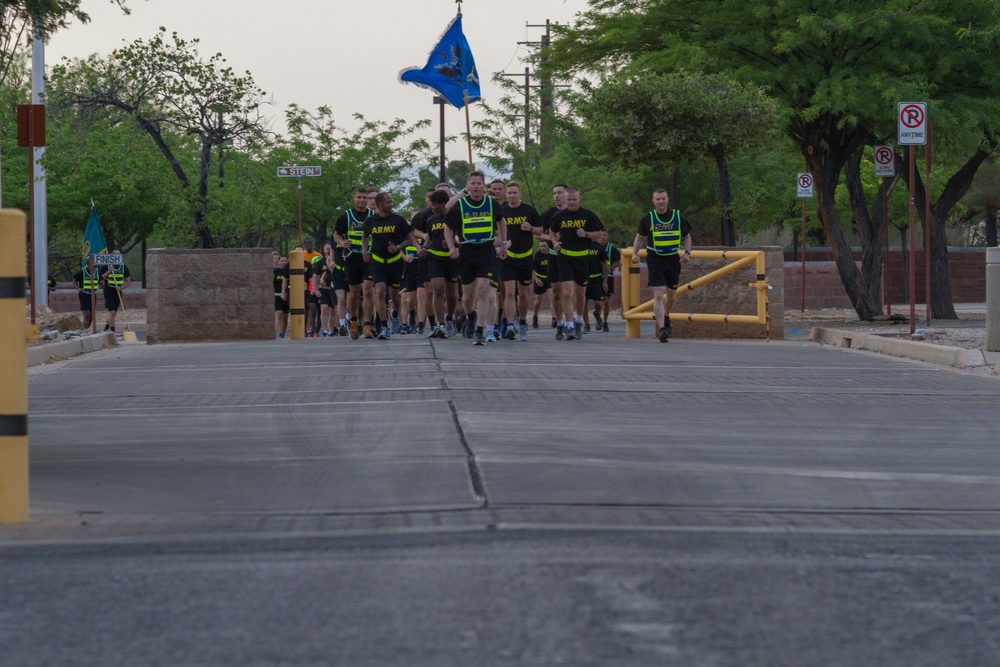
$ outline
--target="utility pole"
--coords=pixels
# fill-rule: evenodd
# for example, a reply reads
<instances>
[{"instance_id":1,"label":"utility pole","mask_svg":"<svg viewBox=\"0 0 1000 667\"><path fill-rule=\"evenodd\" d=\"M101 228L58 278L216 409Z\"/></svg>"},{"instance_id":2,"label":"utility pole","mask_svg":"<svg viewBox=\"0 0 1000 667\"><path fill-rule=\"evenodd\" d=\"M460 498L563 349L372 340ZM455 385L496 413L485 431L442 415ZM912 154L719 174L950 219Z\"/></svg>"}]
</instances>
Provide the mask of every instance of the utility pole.
<instances>
[{"instance_id":1,"label":"utility pole","mask_svg":"<svg viewBox=\"0 0 1000 667\"><path fill-rule=\"evenodd\" d=\"M548 78L542 78L538 85L531 85L530 80L531 76L530 69L526 67L523 75L525 79L525 150L530 144L530 89L535 88L540 91L538 133L543 155L551 154L551 143L549 132L554 116L554 105L553 92L554 88L569 86L554 86ZM543 66L547 60L546 49L551 43L551 30L553 23L547 18L545 24L526 24L526 28L544 28L545 32L541 37L540 41L522 41L517 44L532 47L542 47L540 61ZM504 76L523 76L519 73L505 73Z\"/></svg>"}]
</instances>

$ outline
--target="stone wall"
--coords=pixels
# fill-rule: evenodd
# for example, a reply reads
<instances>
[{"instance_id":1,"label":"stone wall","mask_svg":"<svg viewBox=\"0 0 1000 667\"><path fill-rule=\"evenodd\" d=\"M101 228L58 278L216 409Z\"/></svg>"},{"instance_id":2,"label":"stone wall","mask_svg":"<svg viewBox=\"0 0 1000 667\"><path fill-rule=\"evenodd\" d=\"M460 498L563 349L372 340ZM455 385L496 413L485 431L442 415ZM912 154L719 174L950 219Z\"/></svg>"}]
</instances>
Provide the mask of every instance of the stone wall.
<instances>
[{"instance_id":1,"label":"stone wall","mask_svg":"<svg viewBox=\"0 0 1000 667\"><path fill-rule=\"evenodd\" d=\"M232 340L271 340L274 336L272 254L269 248L244 249L149 249L146 263L147 343Z\"/></svg>"},{"instance_id":2,"label":"stone wall","mask_svg":"<svg viewBox=\"0 0 1000 667\"><path fill-rule=\"evenodd\" d=\"M673 312L737 315L757 315L757 290L748 284L756 281L756 265L751 265L678 297ZM768 292L770 325L770 338L784 339L784 264L782 247L773 246L729 248L722 247L698 246L693 250L765 250L765 270L769 284L773 289ZM764 338L769 334L764 325L693 322L672 318L673 338ZM682 268L681 285L686 284L704 275L730 264L733 260L693 259ZM646 266L643 262L641 269L641 303L652 299L652 292L647 286ZM643 322L642 336L653 335L652 322ZM623 262L623 271L628 268Z\"/></svg>"}]
</instances>

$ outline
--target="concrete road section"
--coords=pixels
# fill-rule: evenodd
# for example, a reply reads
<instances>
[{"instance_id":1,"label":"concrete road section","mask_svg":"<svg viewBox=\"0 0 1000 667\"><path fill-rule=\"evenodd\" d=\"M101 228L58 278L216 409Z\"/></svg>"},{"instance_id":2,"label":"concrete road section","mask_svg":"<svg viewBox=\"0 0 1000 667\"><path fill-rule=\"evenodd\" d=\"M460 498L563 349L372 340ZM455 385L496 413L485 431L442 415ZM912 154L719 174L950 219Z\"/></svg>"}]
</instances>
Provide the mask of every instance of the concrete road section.
<instances>
[{"instance_id":1,"label":"concrete road section","mask_svg":"<svg viewBox=\"0 0 1000 667\"><path fill-rule=\"evenodd\" d=\"M1000 379L804 341L759 342L627 340L614 332L562 343L540 328L528 340L475 347L465 339L434 341L406 335L379 342L332 339L172 346L123 346L30 371L32 523L0 528L0 654L13 664L748 665L990 665L1000 663L1000 613L993 583L1000 574Z\"/></svg>"}]
</instances>

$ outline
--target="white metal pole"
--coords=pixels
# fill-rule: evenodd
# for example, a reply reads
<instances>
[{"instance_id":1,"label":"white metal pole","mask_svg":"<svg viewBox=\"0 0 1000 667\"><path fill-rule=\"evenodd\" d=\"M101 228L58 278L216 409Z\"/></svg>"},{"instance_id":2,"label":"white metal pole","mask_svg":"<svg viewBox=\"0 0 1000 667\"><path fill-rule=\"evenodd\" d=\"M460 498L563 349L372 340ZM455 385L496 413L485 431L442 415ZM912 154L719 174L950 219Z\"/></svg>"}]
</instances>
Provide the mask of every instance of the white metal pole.
<instances>
[{"instance_id":1,"label":"white metal pole","mask_svg":"<svg viewBox=\"0 0 1000 667\"><path fill-rule=\"evenodd\" d=\"M34 290L33 299L36 305L48 305L48 250L47 227L47 192L45 171L41 164L46 149L43 147L33 148L37 179L34 192L34 226L33 230L34 274ZM44 43L36 26L34 31L32 69L32 104L41 104L41 98L44 92L44 74L45 70Z\"/></svg>"}]
</instances>

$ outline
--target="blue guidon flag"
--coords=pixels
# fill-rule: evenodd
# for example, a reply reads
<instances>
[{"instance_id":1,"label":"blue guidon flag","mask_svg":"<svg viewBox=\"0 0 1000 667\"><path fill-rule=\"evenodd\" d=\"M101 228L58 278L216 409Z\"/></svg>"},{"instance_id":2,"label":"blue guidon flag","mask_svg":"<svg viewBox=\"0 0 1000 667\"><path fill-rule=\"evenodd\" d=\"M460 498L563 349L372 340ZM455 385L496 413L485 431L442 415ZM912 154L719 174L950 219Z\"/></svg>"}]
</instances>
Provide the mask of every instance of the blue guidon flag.
<instances>
[{"instance_id":1,"label":"blue guidon flag","mask_svg":"<svg viewBox=\"0 0 1000 667\"><path fill-rule=\"evenodd\" d=\"M88 255L106 253L107 248L96 210L96 208L92 208L85 231L82 249L82 265L85 266Z\"/></svg>"},{"instance_id":2,"label":"blue guidon flag","mask_svg":"<svg viewBox=\"0 0 1000 667\"><path fill-rule=\"evenodd\" d=\"M402 70L399 75L399 80L433 90L455 107L462 108L467 104L480 99L480 83L473 55L462 29L462 14L459 12L430 54L426 65L422 68L413 67Z\"/></svg>"}]
</instances>

